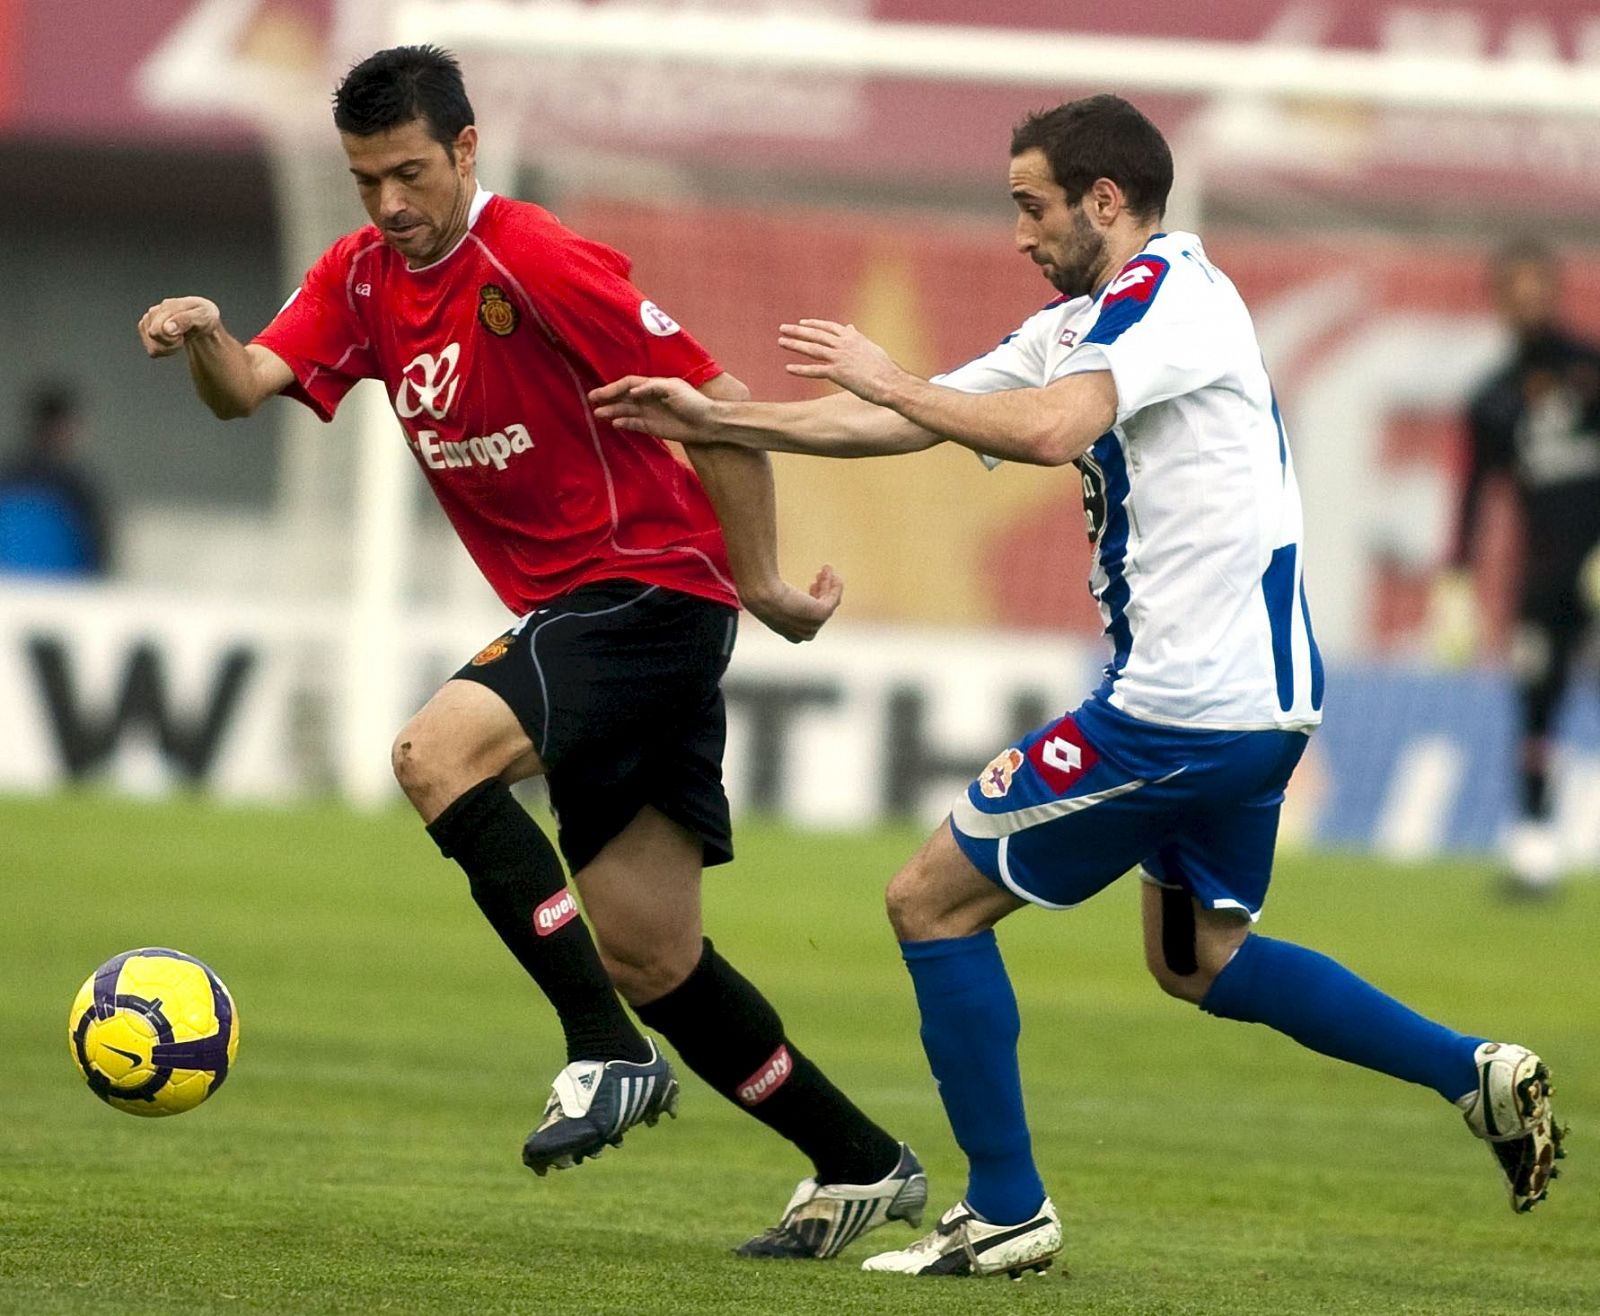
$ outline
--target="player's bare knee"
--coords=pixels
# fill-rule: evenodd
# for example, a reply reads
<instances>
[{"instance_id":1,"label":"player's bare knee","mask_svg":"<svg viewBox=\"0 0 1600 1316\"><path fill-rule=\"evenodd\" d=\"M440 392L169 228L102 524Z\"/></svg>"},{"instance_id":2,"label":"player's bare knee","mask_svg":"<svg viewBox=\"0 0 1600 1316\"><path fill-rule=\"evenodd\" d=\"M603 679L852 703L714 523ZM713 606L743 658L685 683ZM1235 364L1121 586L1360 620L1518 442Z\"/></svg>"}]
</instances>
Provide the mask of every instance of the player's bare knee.
<instances>
[{"instance_id":1,"label":"player's bare knee","mask_svg":"<svg viewBox=\"0 0 1600 1316\"><path fill-rule=\"evenodd\" d=\"M700 946L694 947L692 952L671 947L653 947L644 945L609 943L602 938L597 943L603 967L618 992L629 1005L637 1007L658 999L682 984L698 963Z\"/></svg>"},{"instance_id":2,"label":"player's bare knee","mask_svg":"<svg viewBox=\"0 0 1600 1316\"><path fill-rule=\"evenodd\" d=\"M933 930L940 912L929 897L930 891L917 861L913 859L892 878L885 891L885 908L892 927L899 941L927 940L937 934Z\"/></svg>"},{"instance_id":3,"label":"player's bare knee","mask_svg":"<svg viewBox=\"0 0 1600 1316\"><path fill-rule=\"evenodd\" d=\"M416 803L421 795L425 793L427 778L425 759L419 747L419 738L414 720L406 725L396 737L391 748L391 764L395 779L409 799Z\"/></svg>"},{"instance_id":4,"label":"player's bare knee","mask_svg":"<svg viewBox=\"0 0 1600 1316\"><path fill-rule=\"evenodd\" d=\"M1157 983L1167 995L1197 1005L1209 990L1213 977L1198 969L1194 973L1182 974L1174 971L1160 954L1147 955L1147 967Z\"/></svg>"},{"instance_id":5,"label":"player's bare knee","mask_svg":"<svg viewBox=\"0 0 1600 1316\"><path fill-rule=\"evenodd\" d=\"M1218 975L1224 970L1249 933L1248 923L1211 911L1204 911L1192 925L1193 951L1187 955L1174 955L1172 947L1147 944L1146 953L1147 966L1164 992L1176 998L1198 1005L1209 992Z\"/></svg>"},{"instance_id":6,"label":"player's bare knee","mask_svg":"<svg viewBox=\"0 0 1600 1316\"><path fill-rule=\"evenodd\" d=\"M455 799L484 775L465 772L445 754L421 718L415 718L396 736L391 753L391 763L396 780L411 803L426 821L431 821Z\"/></svg>"},{"instance_id":7,"label":"player's bare knee","mask_svg":"<svg viewBox=\"0 0 1600 1316\"><path fill-rule=\"evenodd\" d=\"M1199 974L1205 979L1207 986L1226 968L1250 934L1249 924L1242 921L1225 924L1219 929L1213 929L1210 935L1202 936L1197 942L1197 954Z\"/></svg>"},{"instance_id":8,"label":"player's bare knee","mask_svg":"<svg viewBox=\"0 0 1600 1316\"><path fill-rule=\"evenodd\" d=\"M645 998L639 994L647 990L647 976L635 965L627 960L608 954L603 947L599 947L602 966L613 985L624 1000L633 1003Z\"/></svg>"}]
</instances>

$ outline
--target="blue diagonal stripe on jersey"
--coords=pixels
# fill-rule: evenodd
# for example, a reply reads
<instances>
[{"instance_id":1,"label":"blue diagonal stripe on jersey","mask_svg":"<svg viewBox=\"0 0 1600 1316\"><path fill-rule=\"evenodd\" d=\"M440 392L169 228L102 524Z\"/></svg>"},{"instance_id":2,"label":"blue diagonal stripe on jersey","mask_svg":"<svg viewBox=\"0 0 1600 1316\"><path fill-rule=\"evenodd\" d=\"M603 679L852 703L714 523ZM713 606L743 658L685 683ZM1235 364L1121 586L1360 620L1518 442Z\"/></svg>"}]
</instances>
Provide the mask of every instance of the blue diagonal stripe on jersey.
<instances>
[{"instance_id":1,"label":"blue diagonal stripe on jersey","mask_svg":"<svg viewBox=\"0 0 1600 1316\"><path fill-rule=\"evenodd\" d=\"M1129 532L1129 519L1126 505L1130 487L1122 448L1115 433L1106 433L1093 445L1092 452L1106 478L1106 523L1098 548L1099 561L1107 580L1098 599L1108 609L1109 619L1104 631L1113 644L1113 658L1107 671L1108 687L1127 663L1132 645L1131 627L1125 612L1131 593L1125 574Z\"/></svg>"},{"instance_id":2,"label":"blue diagonal stripe on jersey","mask_svg":"<svg viewBox=\"0 0 1600 1316\"><path fill-rule=\"evenodd\" d=\"M1262 590L1269 622L1279 708L1286 712L1292 707L1294 700L1294 676L1292 650L1292 627L1295 577L1296 545L1288 544L1275 549L1262 579Z\"/></svg>"},{"instance_id":3,"label":"blue diagonal stripe on jersey","mask_svg":"<svg viewBox=\"0 0 1600 1316\"><path fill-rule=\"evenodd\" d=\"M1309 651L1311 674L1311 701L1313 710L1320 711L1322 707L1325 684L1325 677L1323 663L1313 634L1308 602L1303 576L1300 586L1300 598L1301 610Z\"/></svg>"},{"instance_id":4,"label":"blue diagonal stripe on jersey","mask_svg":"<svg viewBox=\"0 0 1600 1316\"><path fill-rule=\"evenodd\" d=\"M1145 316L1170 269L1169 262L1159 256L1142 252L1129 261L1118 275L1108 283L1104 301L1096 322L1083 339L1084 343L1110 344ZM1130 267L1136 265L1147 266L1151 271L1152 281L1148 289L1138 288L1135 293L1113 291Z\"/></svg>"}]
</instances>

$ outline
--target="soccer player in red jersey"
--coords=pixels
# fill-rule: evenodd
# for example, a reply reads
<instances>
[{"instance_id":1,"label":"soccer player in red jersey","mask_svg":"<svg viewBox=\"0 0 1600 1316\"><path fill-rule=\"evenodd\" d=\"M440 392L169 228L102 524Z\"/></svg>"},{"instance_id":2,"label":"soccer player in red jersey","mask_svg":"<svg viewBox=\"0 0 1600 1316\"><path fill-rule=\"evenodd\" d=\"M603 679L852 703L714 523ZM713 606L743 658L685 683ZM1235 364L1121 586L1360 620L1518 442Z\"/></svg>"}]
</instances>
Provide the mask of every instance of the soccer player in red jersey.
<instances>
[{"instance_id":1,"label":"soccer player in red jersey","mask_svg":"<svg viewBox=\"0 0 1600 1316\"><path fill-rule=\"evenodd\" d=\"M787 1037L776 1011L701 935L701 867L731 859L731 831L721 775L725 712L719 683L731 651L739 603L790 641L809 640L837 607L843 585L824 567L807 593L777 575L772 481L766 456L733 448L695 449L692 471L657 437L620 431L594 417L586 393L618 375L674 375L714 398L742 400L749 392L628 280L628 258L565 228L540 207L487 193L475 181L477 131L456 60L431 46L379 51L350 71L335 94L335 122L371 225L332 244L274 320L248 345L229 335L213 302L194 296L161 300L139 322L149 356L186 355L197 394L220 419L248 415L275 393L294 397L327 419L357 379L382 380L411 452L474 561L519 621L461 668L401 731L392 750L397 779L443 853L465 869L475 903L558 1012L569 1054L523 1157L536 1172L570 1167L676 1107L678 1086L669 1064L626 1015L615 989L709 1085L787 1138L815 1163L776 1225L738 1249L749 1257L827 1257L887 1219L919 1219L927 1184L916 1156L858 1110ZM596 934L581 919L554 847L509 793L509 782L544 774L559 823L558 840Z\"/></svg>"}]
</instances>

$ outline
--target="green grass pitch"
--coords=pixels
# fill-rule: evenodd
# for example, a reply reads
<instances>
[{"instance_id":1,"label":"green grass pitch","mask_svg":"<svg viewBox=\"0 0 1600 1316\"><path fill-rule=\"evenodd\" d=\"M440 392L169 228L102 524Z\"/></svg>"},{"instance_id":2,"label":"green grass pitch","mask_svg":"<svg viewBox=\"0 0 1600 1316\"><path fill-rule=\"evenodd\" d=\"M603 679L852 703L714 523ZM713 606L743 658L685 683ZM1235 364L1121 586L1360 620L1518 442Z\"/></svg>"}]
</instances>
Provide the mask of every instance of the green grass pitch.
<instances>
[{"instance_id":1,"label":"green grass pitch","mask_svg":"<svg viewBox=\"0 0 1600 1316\"><path fill-rule=\"evenodd\" d=\"M1215 1021L1160 995L1140 966L1136 885L1129 879L1071 914L1022 913L1000 934L1024 1012L1023 1071L1038 1157L1067 1229L1066 1271L1024 1281L916 1281L859 1273L861 1257L915 1236L901 1225L873 1234L831 1264L760 1265L734 1260L728 1249L773 1219L806 1167L792 1150L688 1076L679 1121L642 1131L580 1171L537 1179L520 1166L519 1147L563 1058L548 1010L474 911L463 879L402 812L359 818L336 810L232 811L199 802L147 805L79 796L0 803L0 1001L7 1047L0 1157L0 1312L368 1312L439 1313L1047 1312L1189 1314L1600 1312L1600 1207L1595 1130L1600 1129L1600 882L1582 881L1548 907L1507 907L1490 899L1484 867L1449 864L1403 871L1353 857L1302 857L1281 862L1263 930L1322 948L1417 1007L1456 1026L1533 1045L1551 1062L1571 1153L1550 1200L1530 1216L1513 1216L1488 1153L1433 1094L1308 1054L1267 1030ZM746 824L738 863L707 876L707 925L720 947L776 1000L795 1038L865 1107L917 1148L932 1175L930 1216L957 1198L965 1182L918 1045L911 992L880 910L880 885L918 838L913 830L834 838ZM238 1068L212 1103L179 1119L140 1121L104 1107L80 1084L67 1053L64 1025L75 988L104 957L139 944L168 944L207 959L235 993L242 1023Z\"/></svg>"}]
</instances>

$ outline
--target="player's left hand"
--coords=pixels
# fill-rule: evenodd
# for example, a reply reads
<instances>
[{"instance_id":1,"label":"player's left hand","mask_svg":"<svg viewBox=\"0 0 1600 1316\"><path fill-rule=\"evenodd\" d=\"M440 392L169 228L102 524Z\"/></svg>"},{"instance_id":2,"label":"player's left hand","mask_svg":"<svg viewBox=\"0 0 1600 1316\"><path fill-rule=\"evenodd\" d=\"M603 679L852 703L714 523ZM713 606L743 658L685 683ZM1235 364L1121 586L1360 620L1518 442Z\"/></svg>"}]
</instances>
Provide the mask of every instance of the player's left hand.
<instances>
[{"instance_id":1,"label":"player's left hand","mask_svg":"<svg viewBox=\"0 0 1600 1316\"><path fill-rule=\"evenodd\" d=\"M829 380L868 402L886 406L896 383L905 373L882 348L851 325L816 319L804 319L795 324L781 324L779 345L810 360L807 364L790 363L785 366L788 373L803 377Z\"/></svg>"},{"instance_id":2,"label":"player's left hand","mask_svg":"<svg viewBox=\"0 0 1600 1316\"><path fill-rule=\"evenodd\" d=\"M769 591L752 591L741 594L741 601L749 612L770 629L792 643L800 643L813 639L838 608L842 598L843 582L830 565L825 565L819 570L807 593L781 580Z\"/></svg>"}]
</instances>

